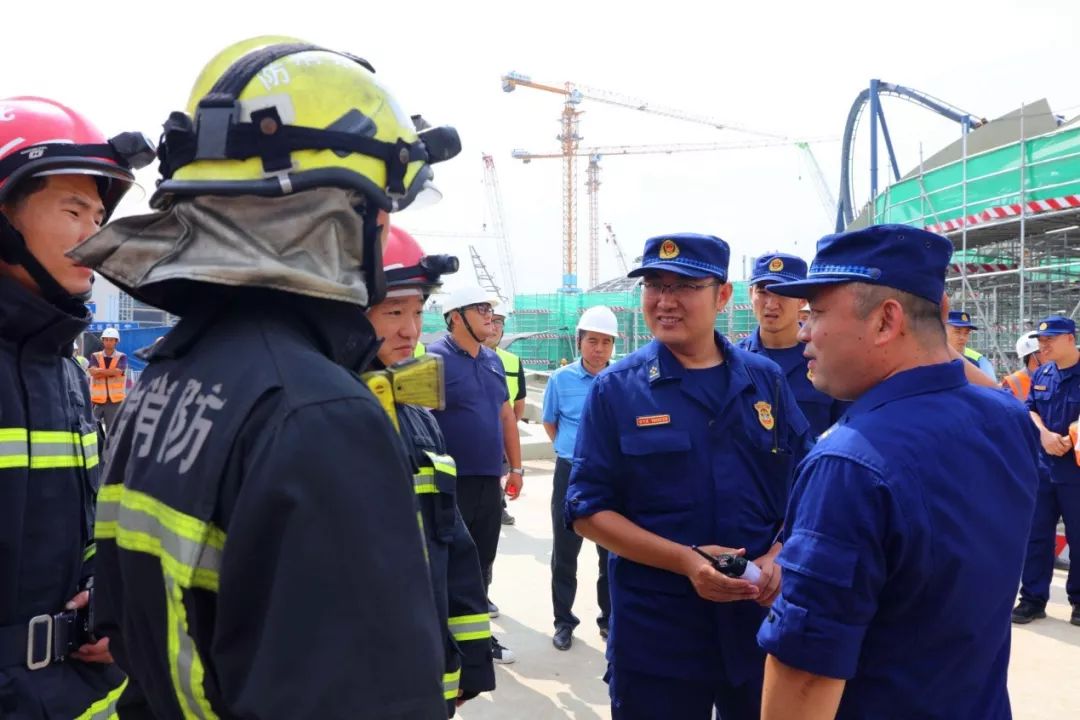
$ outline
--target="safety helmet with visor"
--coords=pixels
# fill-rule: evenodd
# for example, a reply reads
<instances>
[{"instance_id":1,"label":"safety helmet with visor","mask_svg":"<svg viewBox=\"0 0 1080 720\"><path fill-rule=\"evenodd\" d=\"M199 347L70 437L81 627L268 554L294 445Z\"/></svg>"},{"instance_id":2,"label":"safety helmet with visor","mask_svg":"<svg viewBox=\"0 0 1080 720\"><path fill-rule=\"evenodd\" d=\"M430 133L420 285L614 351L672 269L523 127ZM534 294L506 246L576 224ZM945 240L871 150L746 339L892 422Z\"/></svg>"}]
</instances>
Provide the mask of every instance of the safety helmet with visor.
<instances>
[{"instance_id":1,"label":"safety helmet with visor","mask_svg":"<svg viewBox=\"0 0 1080 720\"><path fill-rule=\"evenodd\" d=\"M320 187L337 187L357 193L356 211L365 219L362 258L370 305L378 302L385 293L377 212L401 210L415 203L422 194L439 197L431 184L431 165L454 157L461 150L457 132L449 127L432 128L418 116L405 115L390 92L376 79L373 67L366 60L289 37L258 37L231 45L212 59L199 75L185 111L171 113L158 148L162 180L150 201L153 208L164 209L179 199L204 195L277 197Z\"/></svg>"},{"instance_id":2,"label":"safety helmet with visor","mask_svg":"<svg viewBox=\"0 0 1080 720\"><path fill-rule=\"evenodd\" d=\"M54 100L30 96L0 99L0 206L10 200L21 183L33 178L57 175L88 175L96 178L106 221L134 182L133 170L148 166L154 160L154 145L140 132L127 132L108 138L80 113ZM0 259L9 264L22 266L38 286L45 298L54 303L71 301L72 297L48 272L29 249L24 238L0 211Z\"/></svg>"},{"instance_id":3,"label":"safety helmet with visor","mask_svg":"<svg viewBox=\"0 0 1080 720\"><path fill-rule=\"evenodd\" d=\"M400 297L412 294L419 294L426 300L430 294L442 287L442 276L457 272L459 265L457 257L443 254L427 255L413 236L398 226L391 226L383 253L383 265L386 281L387 297Z\"/></svg>"}]
</instances>

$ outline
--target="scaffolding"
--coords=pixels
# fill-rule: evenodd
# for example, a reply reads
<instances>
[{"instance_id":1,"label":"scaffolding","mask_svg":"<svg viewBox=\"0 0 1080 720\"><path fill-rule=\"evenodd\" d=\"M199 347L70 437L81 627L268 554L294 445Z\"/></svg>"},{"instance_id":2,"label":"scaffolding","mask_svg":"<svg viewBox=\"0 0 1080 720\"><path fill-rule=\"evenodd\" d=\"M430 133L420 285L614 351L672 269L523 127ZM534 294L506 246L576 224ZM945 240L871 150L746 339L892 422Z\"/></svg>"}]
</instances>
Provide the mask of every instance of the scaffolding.
<instances>
[{"instance_id":1,"label":"scaffolding","mask_svg":"<svg viewBox=\"0 0 1080 720\"><path fill-rule=\"evenodd\" d=\"M615 343L615 359L627 355L653 339L641 311L641 291L638 279L620 278L601 284L586 292L519 295L515 297L513 314L506 320L506 337L520 336L509 345L509 349L520 357L524 366L532 370L552 370L558 368L563 360L572 361L577 357L575 329L581 314L590 307L605 305L612 309L616 316L621 337ZM749 299L749 288L745 281L737 281L733 283L733 296L727 307L717 317L716 328L733 341L746 337L756 326ZM432 335L446 330L436 296L433 305L425 312L423 332Z\"/></svg>"},{"instance_id":2,"label":"scaffolding","mask_svg":"<svg viewBox=\"0 0 1080 720\"><path fill-rule=\"evenodd\" d=\"M1018 335L1034 328L1039 319L1053 313L1075 317L1080 309L1080 127L1075 120L1060 127L1044 102L1032 108L1023 108L989 124L985 130L1014 138L976 153L969 153L970 144L986 147L986 141L973 143L980 131L962 133L950 158L948 149L938 154L936 167L920 167L881 193L849 227L879 223L900 223L926 228L950 238L956 250L946 279L951 307L970 312L980 330L971 336L970 346L990 356L1001 375L1019 366L1013 347ZM1053 130L1045 132L1049 115Z\"/></svg>"}]
</instances>

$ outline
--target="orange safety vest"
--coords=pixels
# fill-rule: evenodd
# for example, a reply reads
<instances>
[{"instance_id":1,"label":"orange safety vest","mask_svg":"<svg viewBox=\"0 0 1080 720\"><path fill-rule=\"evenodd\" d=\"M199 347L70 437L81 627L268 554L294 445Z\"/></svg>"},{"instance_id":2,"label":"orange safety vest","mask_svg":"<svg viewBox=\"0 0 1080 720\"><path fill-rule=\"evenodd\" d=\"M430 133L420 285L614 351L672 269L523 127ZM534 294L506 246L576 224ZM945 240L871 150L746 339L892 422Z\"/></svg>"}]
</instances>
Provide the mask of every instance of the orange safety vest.
<instances>
[{"instance_id":1,"label":"orange safety vest","mask_svg":"<svg viewBox=\"0 0 1080 720\"><path fill-rule=\"evenodd\" d=\"M126 379L125 375L104 378L90 378L91 403L95 404L118 403L124 400L126 392ZM119 360L124 354L116 350L111 358L105 357L104 352L100 351L93 354L97 367L109 369L108 359L114 360L114 366L119 363Z\"/></svg>"},{"instance_id":2,"label":"orange safety vest","mask_svg":"<svg viewBox=\"0 0 1080 720\"><path fill-rule=\"evenodd\" d=\"M1005 377L1001 383L1002 387L1007 389L1012 392L1016 398L1023 402L1027 399L1031 385L1031 377L1027 371L1023 369L1011 374Z\"/></svg>"}]
</instances>

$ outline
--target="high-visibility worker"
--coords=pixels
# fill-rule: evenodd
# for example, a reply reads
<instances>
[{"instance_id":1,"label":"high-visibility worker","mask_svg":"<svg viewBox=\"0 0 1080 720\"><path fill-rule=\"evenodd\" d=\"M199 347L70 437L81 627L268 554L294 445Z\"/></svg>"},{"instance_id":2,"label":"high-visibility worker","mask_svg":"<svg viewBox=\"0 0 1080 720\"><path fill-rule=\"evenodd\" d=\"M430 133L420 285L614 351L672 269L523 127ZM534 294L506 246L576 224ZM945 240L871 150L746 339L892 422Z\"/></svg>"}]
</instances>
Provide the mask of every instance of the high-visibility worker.
<instances>
[{"instance_id":1,"label":"high-visibility worker","mask_svg":"<svg viewBox=\"0 0 1080 720\"><path fill-rule=\"evenodd\" d=\"M967 346L972 332L979 329L972 321L969 313L962 311L950 311L947 316L946 327L948 343L953 349L962 354L965 359L977 367L992 379L996 380L995 370L990 360L981 353Z\"/></svg>"},{"instance_id":2,"label":"high-visibility worker","mask_svg":"<svg viewBox=\"0 0 1080 720\"><path fill-rule=\"evenodd\" d=\"M110 658L107 640L94 641L80 631L95 567L94 496L100 481L99 447L85 375L72 358L73 343L92 319L84 303L92 288L92 271L64 256L66 252L98 230L133 183L132 167L142 167L154 157L152 147L140 134L124 134L110 140L77 111L44 98L20 97L0 100L0 718L43 719L115 717L117 699L123 691L124 675Z\"/></svg>"},{"instance_id":3,"label":"high-visibility worker","mask_svg":"<svg viewBox=\"0 0 1080 720\"><path fill-rule=\"evenodd\" d=\"M90 390L93 407L94 417L105 424L106 432L111 432L117 414L126 394L126 387L128 360L124 353L115 349L121 337L115 327L109 327L102 332L101 339L104 349L91 355L88 371L90 378Z\"/></svg>"},{"instance_id":4,"label":"high-visibility worker","mask_svg":"<svg viewBox=\"0 0 1080 720\"><path fill-rule=\"evenodd\" d=\"M158 720L189 718L445 718L443 644L417 516L409 459L386 412L358 376L377 353L378 341L364 311L385 294L381 249L390 211L403 210L430 187L431 163L452 158L461 145L451 128L417 129L364 60L289 38L261 37L231 45L212 59L196 80L186 112L170 115L159 152L162 177L150 201L155 213L118 220L79 248L76 258L133 295L182 318L161 342L119 416L98 507L100 629L112 640L118 662L139 682Z\"/></svg>"},{"instance_id":5,"label":"high-visibility worker","mask_svg":"<svg viewBox=\"0 0 1080 720\"><path fill-rule=\"evenodd\" d=\"M516 421L520 422L524 416L527 391L523 364L519 356L499 346L504 336L506 318L513 312L508 305L501 303L494 308L492 319L492 331L484 342L484 345L495 352L503 366L510 401ZM515 525L516 519L508 513L504 491L502 503L501 521L502 525ZM504 458L504 476L510 467ZM497 616L497 607L493 616Z\"/></svg>"},{"instance_id":6,"label":"high-visibility worker","mask_svg":"<svg viewBox=\"0 0 1080 720\"><path fill-rule=\"evenodd\" d=\"M396 403L396 413L414 477L414 489L419 505L440 626L444 629L444 693L450 718L458 705L496 686L490 650L491 637L485 588L476 547L456 506L456 464L447 451L443 435L430 410L421 406ZM412 357L420 334L423 306L431 292L441 287L441 275L457 272L457 257L442 255L426 255L413 237L400 228L393 225L382 257L387 279L387 297L366 312L376 334L382 339L374 366L384 368Z\"/></svg>"},{"instance_id":7,"label":"high-visibility worker","mask_svg":"<svg viewBox=\"0 0 1080 720\"><path fill-rule=\"evenodd\" d=\"M1039 350L1038 331L1029 331L1018 338L1015 346L1017 355L1024 367L1007 376L1002 381L1001 386L1013 393L1015 397L1022 402L1027 399L1030 390L1032 374L1043 364Z\"/></svg>"},{"instance_id":8,"label":"high-visibility worker","mask_svg":"<svg viewBox=\"0 0 1080 720\"><path fill-rule=\"evenodd\" d=\"M500 347L505 331L505 322L513 310L501 303L494 308L492 319L492 331L483 344L493 350L499 358L504 368L509 396L516 420L521 421L524 416L525 405L527 394L524 371L524 367L519 356Z\"/></svg>"}]
</instances>

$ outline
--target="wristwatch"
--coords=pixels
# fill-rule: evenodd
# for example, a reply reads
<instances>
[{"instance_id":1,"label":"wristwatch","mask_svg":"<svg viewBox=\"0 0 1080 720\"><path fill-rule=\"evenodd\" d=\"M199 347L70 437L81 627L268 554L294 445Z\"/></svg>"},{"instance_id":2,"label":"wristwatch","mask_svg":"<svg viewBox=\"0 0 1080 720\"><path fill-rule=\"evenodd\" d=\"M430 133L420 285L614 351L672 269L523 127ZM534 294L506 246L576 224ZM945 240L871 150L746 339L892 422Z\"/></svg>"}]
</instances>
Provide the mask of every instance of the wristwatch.
<instances>
[{"instance_id":1,"label":"wristwatch","mask_svg":"<svg viewBox=\"0 0 1080 720\"><path fill-rule=\"evenodd\" d=\"M518 468L511 468L509 469L509 473L514 473L519 475L523 477L524 475L524 469L525 468L522 467Z\"/></svg>"}]
</instances>

